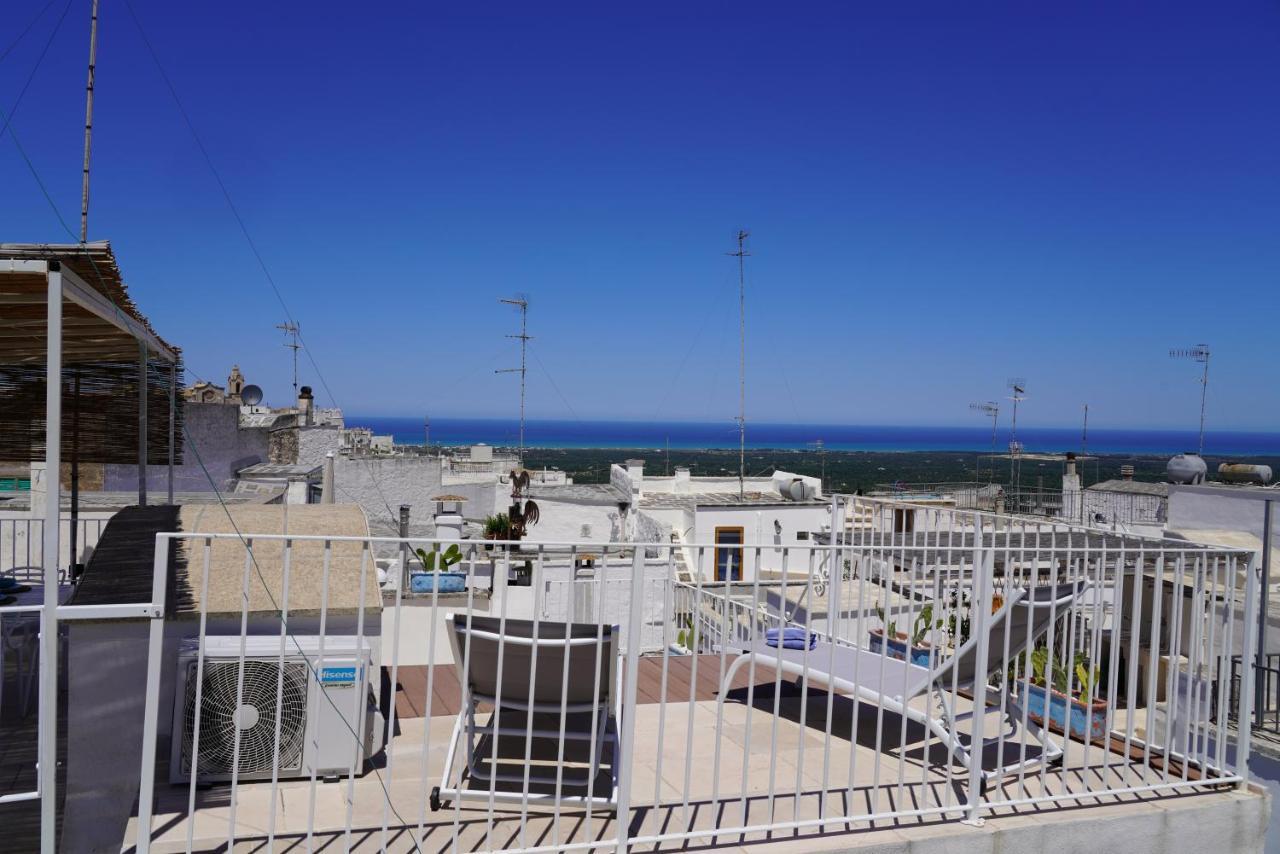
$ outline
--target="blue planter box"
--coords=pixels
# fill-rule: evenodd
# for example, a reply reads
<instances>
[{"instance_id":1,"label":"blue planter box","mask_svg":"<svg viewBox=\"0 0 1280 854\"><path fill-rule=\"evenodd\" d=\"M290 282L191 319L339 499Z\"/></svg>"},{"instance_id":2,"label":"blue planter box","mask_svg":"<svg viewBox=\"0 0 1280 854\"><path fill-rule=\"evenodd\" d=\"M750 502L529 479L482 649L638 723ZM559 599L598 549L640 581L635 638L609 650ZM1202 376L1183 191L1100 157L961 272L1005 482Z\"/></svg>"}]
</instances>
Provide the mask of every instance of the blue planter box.
<instances>
[{"instance_id":1,"label":"blue planter box","mask_svg":"<svg viewBox=\"0 0 1280 854\"><path fill-rule=\"evenodd\" d=\"M920 647L912 646L910 654L910 660L912 664L928 668L932 663L931 659L932 651L931 647ZM906 660L908 646L906 641L890 638L888 642L888 657L900 660ZM870 651L880 653L884 643L884 635L873 630L870 634Z\"/></svg>"},{"instance_id":2,"label":"blue planter box","mask_svg":"<svg viewBox=\"0 0 1280 854\"><path fill-rule=\"evenodd\" d=\"M466 573L450 572L417 572L410 575L410 590L414 593L431 593L436 590L442 593L454 593L464 591L465 587Z\"/></svg>"},{"instance_id":3,"label":"blue planter box","mask_svg":"<svg viewBox=\"0 0 1280 854\"><path fill-rule=\"evenodd\" d=\"M1055 691L1048 691L1043 687L1032 684L1027 686L1026 708L1028 713L1038 724L1045 725L1046 695L1048 699L1048 728L1061 733L1069 732L1071 736L1092 741L1104 739L1108 731L1108 704L1104 701L1094 701L1092 709L1081 700L1067 697Z\"/></svg>"}]
</instances>

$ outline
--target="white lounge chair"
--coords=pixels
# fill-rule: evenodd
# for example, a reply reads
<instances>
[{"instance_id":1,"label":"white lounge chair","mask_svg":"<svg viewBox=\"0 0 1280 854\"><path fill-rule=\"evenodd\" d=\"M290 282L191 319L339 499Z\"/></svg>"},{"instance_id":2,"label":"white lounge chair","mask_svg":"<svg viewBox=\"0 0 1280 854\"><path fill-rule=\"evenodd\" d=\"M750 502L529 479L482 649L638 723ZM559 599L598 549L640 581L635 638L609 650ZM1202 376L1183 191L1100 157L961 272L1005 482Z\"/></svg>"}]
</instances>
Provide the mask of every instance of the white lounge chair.
<instances>
[{"instance_id":1,"label":"white lounge chair","mask_svg":"<svg viewBox=\"0 0 1280 854\"><path fill-rule=\"evenodd\" d=\"M540 621L535 635L533 621L449 613L450 640L463 695L439 785L432 790L430 802L434 811L450 800L494 801L500 803L555 803L617 809L621 667L617 665L619 627ZM477 720L481 703L494 708L487 723L481 726ZM454 766L460 748L466 761L454 783ZM569 748L586 744L587 756L579 750ZM526 750L534 760L526 767Z\"/></svg>"},{"instance_id":2,"label":"white lounge chair","mask_svg":"<svg viewBox=\"0 0 1280 854\"><path fill-rule=\"evenodd\" d=\"M721 703L738 670L750 662L774 668L881 707L922 725L967 768L971 768L975 752L981 764L982 749L974 750L953 730L956 721L972 717L972 713L956 714L953 691L972 690L979 678L988 679L1010 662L1022 659L1027 648L1035 644L1081 595L1087 585L1082 580L1065 584L1010 591L1002 607L987 620L988 672L978 674L978 636L970 637L953 655L928 668L888 656L886 647L876 653L845 642L832 643L822 638L808 651L769 646L762 636L728 667L720 692ZM1022 709L1014 695L1008 693L1008 679L1003 679L1005 721L1016 730L1023 720L1042 747L1038 755L980 772L983 793L990 782L1033 764L1060 760L1063 751ZM942 709L939 715L911 705L913 700L936 693Z\"/></svg>"}]
</instances>

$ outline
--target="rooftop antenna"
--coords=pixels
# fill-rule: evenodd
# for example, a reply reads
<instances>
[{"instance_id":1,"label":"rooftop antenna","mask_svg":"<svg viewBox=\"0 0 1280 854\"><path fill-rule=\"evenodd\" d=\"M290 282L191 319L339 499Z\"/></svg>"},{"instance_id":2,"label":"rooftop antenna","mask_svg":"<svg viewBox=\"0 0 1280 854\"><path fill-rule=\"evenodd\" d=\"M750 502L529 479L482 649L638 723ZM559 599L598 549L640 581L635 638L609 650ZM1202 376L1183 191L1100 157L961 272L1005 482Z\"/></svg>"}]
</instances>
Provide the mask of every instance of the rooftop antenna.
<instances>
[{"instance_id":1,"label":"rooftop antenna","mask_svg":"<svg viewBox=\"0 0 1280 854\"><path fill-rule=\"evenodd\" d=\"M1199 443L1199 449L1198 454L1203 458L1205 414L1210 355L1208 344L1196 344L1192 348L1174 349L1169 350L1170 357L1177 358L1189 358L1204 365L1203 372L1201 379L1202 389L1200 412Z\"/></svg>"},{"instance_id":2,"label":"rooftop antenna","mask_svg":"<svg viewBox=\"0 0 1280 854\"><path fill-rule=\"evenodd\" d=\"M87 225L90 184L90 163L92 124L96 62L96 47L98 23L98 0L92 0L89 55L86 90L86 110L82 183L82 197L80 239L81 244L87 243Z\"/></svg>"},{"instance_id":3,"label":"rooftop antenna","mask_svg":"<svg viewBox=\"0 0 1280 854\"><path fill-rule=\"evenodd\" d=\"M89 200L91 139L98 17L98 0L92 0L89 55L86 88L86 117L85 124L80 241L82 247L87 241L87 221ZM74 397L72 427L72 450L70 464L70 498L71 502L70 535L70 554L72 577L77 573L79 500L79 435L80 375L77 370L74 381Z\"/></svg>"},{"instance_id":4,"label":"rooftop antenna","mask_svg":"<svg viewBox=\"0 0 1280 854\"><path fill-rule=\"evenodd\" d=\"M1088 420L1089 406L1086 402L1083 406L1083 422L1082 433L1081 454L1083 458L1087 453L1087 438Z\"/></svg>"},{"instance_id":5,"label":"rooftop antenna","mask_svg":"<svg viewBox=\"0 0 1280 854\"><path fill-rule=\"evenodd\" d=\"M738 247L737 251L725 254L738 258L739 274L740 330L740 409L738 418L740 445L740 458L739 477L740 499L745 498L745 264L745 260L751 253L745 250L745 241L750 233L740 229L736 236Z\"/></svg>"},{"instance_id":6,"label":"rooftop antenna","mask_svg":"<svg viewBox=\"0 0 1280 854\"><path fill-rule=\"evenodd\" d=\"M518 464L522 470L525 441L526 356L527 342L532 339L527 334L527 315L528 301L524 296L513 298L500 298L500 303L516 306L521 310L521 332L517 335L507 335L506 337L521 340L521 363L519 368L499 369L494 373L520 373L520 414Z\"/></svg>"},{"instance_id":7,"label":"rooftop antenna","mask_svg":"<svg viewBox=\"0 0 1280 854\"><path fill-rule=\"evenodd\" d=\"M1007 386L1011 392L1009 399L1013 401L1012 419L1009 446L1011 471L1010 482L1011 488L1016 488L1020 483L1020 459L1022 447L1016 436L1016 427L1018 404L1025 398L1027 383L1025 378L1015 377L1007 380Z\"/></svg>"},{"instance_id":8,"label":"rooftop antenna","mask_svg":"<svg viewBox=\"0 0 1280 854\"><path fill-rule=\"evenodd\" d=\"M992 401L970 403L970 409L990 417L992 421L991 454L991 459L989 467L989 483L994 482L994 463L996 451L997 429L999 406L998 402Z\"/></svg>"},{"instance_id":9,"label":"rooftop antenna","mask_svg":"<svg viewBox=\"0 0 1280 854\"><path fill-rule=\"evenodd\" d=\"M429 415L424 417L424 452L428 452L430 447L430 426Z\"/></svg>"},{"instance_id":10,"label":"rooftop antenna","mask_svg":"<svg viewBox=\"0 0 1280 854\"><path fill-rule=\"evenodd\" d=\"M298 380L297 357L298 351L302 346L299 341L300 325L287 320L284 324L278 324L275 328L282 330L290 340L286 341L283 346L292 350L293 376L293 397L296 402L299 389Z\"/></svg>"}]
</instances>

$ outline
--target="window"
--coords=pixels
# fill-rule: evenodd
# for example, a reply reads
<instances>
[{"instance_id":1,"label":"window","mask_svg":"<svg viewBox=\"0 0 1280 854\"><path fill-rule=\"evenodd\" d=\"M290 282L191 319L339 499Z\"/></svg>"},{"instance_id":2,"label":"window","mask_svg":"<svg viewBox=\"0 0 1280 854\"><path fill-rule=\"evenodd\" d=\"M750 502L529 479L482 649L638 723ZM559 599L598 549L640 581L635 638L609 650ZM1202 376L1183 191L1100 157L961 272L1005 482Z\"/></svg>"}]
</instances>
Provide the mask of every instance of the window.
<instances>
[{"instance_id":1,"label":"window","mask_svg":"<svg viewBox=\"0 0 1280 854\"><path fill-rule=\"evenodd\" d=\"M743 576L742 568L744 553L742 548L744 533L744 527L716 527L714 532L715 550L715 581L741 580Z\"/></svg>"}]
</instances>

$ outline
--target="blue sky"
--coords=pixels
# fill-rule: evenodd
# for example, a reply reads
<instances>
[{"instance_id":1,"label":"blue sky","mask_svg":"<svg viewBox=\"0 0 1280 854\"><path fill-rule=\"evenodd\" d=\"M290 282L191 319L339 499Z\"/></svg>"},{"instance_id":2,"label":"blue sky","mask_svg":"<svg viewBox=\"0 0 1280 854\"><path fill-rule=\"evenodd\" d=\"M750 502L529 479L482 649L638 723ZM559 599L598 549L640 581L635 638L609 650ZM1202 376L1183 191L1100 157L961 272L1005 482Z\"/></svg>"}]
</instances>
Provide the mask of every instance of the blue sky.
<instances>
[{"instance_id":1,"label":"blue sky","mask_svg":"<svg viewBox=\"0 0 1280 854\"><path fill-rule=\"evenodd\" d=\"M1002 397L1008 375L1028 377L1032 395L1018 415L1028 425L1074 425L1087 401L1094 426L1194 428L1198 414L1198 366L1169 359L1168 348L1204 341L1213 347L1209 427L1271 430L1280 418L1275 347L1280 291L1280 7L1273 3L908 4L358 4L229 2L201 5L131 0L339 403L350 412L483 416L515 414L516 378L492 372L518 363L515 313L496 299L522 291L531 299L530 415L550 418L726 420L737 412L737 278L730 251L735 228L752 230L748 268L748 418L763 421L968 424L970 401ZM90 238L113 240L133 293L163 335L185 348L192 373L221 381L233 361L277 403L288 398L289 360L276 328L283 315L121 1L102 4ZM14 119L14 128L68 223L77 222L89 0L75 0ZM9 137L0 140L0 240L58 241L66 238ZM0 66L0 105L10 110L66 3L55 0ZM9 0L0 52L48 0ZM302 382L322 385L305 359Z\"/></svg>"}]
</instances>

